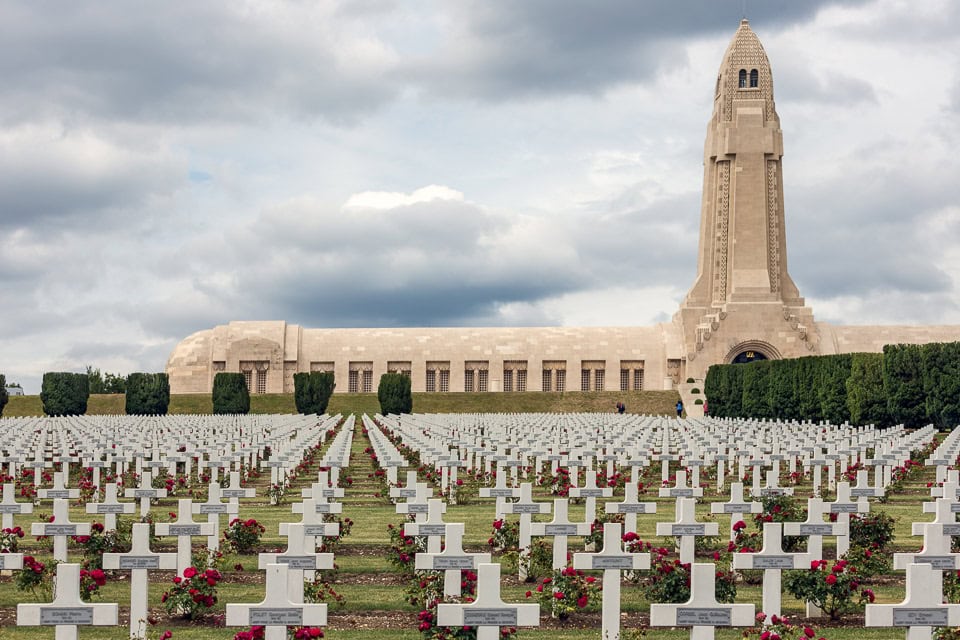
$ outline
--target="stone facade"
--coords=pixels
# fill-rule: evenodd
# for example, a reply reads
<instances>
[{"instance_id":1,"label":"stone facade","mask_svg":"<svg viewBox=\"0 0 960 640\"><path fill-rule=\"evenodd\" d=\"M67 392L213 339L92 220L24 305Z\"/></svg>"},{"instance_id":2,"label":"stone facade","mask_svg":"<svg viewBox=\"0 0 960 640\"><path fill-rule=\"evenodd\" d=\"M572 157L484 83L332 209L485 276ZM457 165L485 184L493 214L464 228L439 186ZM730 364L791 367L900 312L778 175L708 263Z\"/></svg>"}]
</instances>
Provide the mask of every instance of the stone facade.
<instances>
[{"instance_id":1,"label":"stone facade","mask_svg":"<svg viewBox=\"0 0 960 640\"><path fill-rule=\"evenodd\" d=\"M842 327L817 323L788 272L783 195L783 137L775 105L772 72L764 48L746 20L742 21L724 56L716 81L713 112L708 124L704 153L704 180L696 280L671 322L648 327L583 328L480 328L308 329L282 322L234 322L190 335L175 348L167 364L172 393L209 393L215 373L223 371L243 372L253 393L293 392L293 373L305 371L334 371L338 393L375 391L381 374L388 372L409 373L414 391L551 391L671 389L688 377L702 378L711 364L731 362L746 353L772 359L810 355L881 350L884 344L960 340L960 326L920 327Z\"/></svg>"}]
</instances>

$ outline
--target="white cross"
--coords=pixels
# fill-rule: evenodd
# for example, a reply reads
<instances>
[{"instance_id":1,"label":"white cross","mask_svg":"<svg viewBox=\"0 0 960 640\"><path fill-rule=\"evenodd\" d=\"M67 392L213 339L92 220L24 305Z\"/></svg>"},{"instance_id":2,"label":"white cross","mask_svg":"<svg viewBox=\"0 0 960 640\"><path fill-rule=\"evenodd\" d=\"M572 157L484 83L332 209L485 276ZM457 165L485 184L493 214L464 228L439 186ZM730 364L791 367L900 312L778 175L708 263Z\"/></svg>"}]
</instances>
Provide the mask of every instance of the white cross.
<instances>
[{"instance_id":1,"label":"white cross","mask_svg":"<svg viewBox=\"0 0 960 640\"><path fill-rule=\"evenodd\" d=\"M0 513L2 513L2 528L13 528L14 524L14 515L29 514L33 513L33 504L29 503L18 503L15 499L15 485L12 483L4 483L2 491L2 501L0 501Z\"/></svg>"},{"instance_id":2,"label":"white cross","mask_svg":"<svg viewBox=\"0 0 960 640\"><path fill-rule=\"evenodd\" d=\"M147 604L149 583L148 582L148 569L175 569L177 565L176 553L155 553L149 548L150 536L150 525L145 523L134 523L132 527L132 547L130 552L122 553L103 553L103 569L114 570L127 570L131 571L130 592L131 601L130 608L130 638L145 638L148 610Z\"/></svg>"},{"instance_id":3,"label":"white cross","mask_svg":"<svg viewBox=\"0 0 960 640\"><path fill-rule=\"evenodd\" d=\"M152 486L152 473L148 471L144 471L141 476L140 488L131 488L125 489L124 495L128 498L140 499L140 515L145 516L149 513L151 500L155 498L167 497L167 489L154 489Z\"/></svg>"},{"instance_id":4,"label":"white cross","mask_svg":"<svg viewBox=\"0 0 960 640\"><path fill-rule=\"evenodd\" d=\"M819 560L809 553L785 553L782 549L782 523L769 522L764 524L763 533L763 547L760 552L750 553L733 553L733 569L763 569L762 610L770 619L774 615L781 616L781 571L789 569L809 569L811 561Z\"/></svg>"},{"instance_id":5,"label":"white cross","mask_svg":"<svg viewBox=\"0 0 960 640\"><path fill-rule=\"evenodd\" d=\"M134 513L136 506L134 503L122 503L118 501L118 487L116 483L109 483L105 485L105 496L103 502L90 503L86 504L86 513L91 514L100 514L104 516L104 525L106 531L116 530L116 526L117 514L130 514Z\"/></svg>"},{"instance_id":6,"label":"white cross","mask_svg":"<svg viewBox=\"0 0 960 640\"><path fill-rule=\"evenodd\" d=\"M462 539L464 531L464 523L451 523L446 525L447 532L443 551L436 553L425 552L416 554L415 561L415 569L420 570L444 570L444 596L461 596L461 570L477 569L481 563L491 563L491 553L464 553L462 546Z\"/></svg>"},{"instance_id":7,"label":"white cross","mask_svg":"<svg viewBox=\"0 0 960 640\"><path fill-rule=\"evenodd\" d=\"M715 627L720 626L746 627L754 624L755 608L753 604L726 604L718 603L715 598L715 565L711 563L691 564L690 599L684 604L669 604L655 603L650 605L650 625L658 627L691 627L690 640L713 640Z\"/></svg>"},{"instance_id":8,"label":"white cross","mask_svg":"<svg viewBox=\"0 0 960 640\"><path fill-rule=\"evenodd\" d=\"M711 513L716 514L730 514L730 526L729 530L730 540L732 540L736 537L736 533L733 528L736 523L743 520L743 513L749 513L754 514L761 513L763 508L762 502L756 501L745 502L742 482L731 483L730 492L730 500L725 503L715 502L711 504Z\"/></svg>"},{"instance_id":9,"label":"white cross","mask_svg":"<svg viewBox=\"0 0 960 640\"><path fill-rule=\"evenodd\" d=\"M563 569L567 564L568 536L589 536L592 523L584 522L571 522L568 518L568 500L564 498L556 498L554 502L554 520L549 523L531 523L531 536L546 536L553 537L552 569Z\"/></svg>"},{"instance_id":10,"label":"white cross","mask_svg":"<svg viewBox=\"0 0 960 640\"><path fill-rule=\"evenodd\" d=\"M92 604L83 601L80 596L80 565L76 564L60 563L57 568L54 602L47 604L17 604L17 626L56 626L55 635L56 640L76 640L78 636L77 625L106 626L116 626L118 622L118 605L114 603L104 603Z\"/></svg>"},{"instance_id":11,"label":"white cross","mask_svg":"<svg viewBox=\"0 0 960 640\"><path fill-rule=\"evenodd\" d=\"M266 589L265 599L258 604L226 604L226 626L238 626L261 625L265 627L265 640L286 640L288 626L325 626L327 622L327 607L326 603L306 604L291 601L284 586L288 583L288 574L290 570L286 564L269 564L266 568Z\"/></svg>"},{"instance_id":12,"label":"white cross","mask_svg":"<svg viewBox=\"0 0 960 640\"><path fill-rule=\"evenodd\" d=\"M477 598L472 604L439 604L437 608L437 625L442 626L477 626L477 640L498 640L500 636L500 627L539 626L539 604L505 604L500 597L500 563L481 563L478 569Z\"/></svg>"},{"instance_id":13,"label":"white cross","mask_svg":"<svg viewBox=\"0 0 960 640\"><path fill-rule=\"evenodd\" d=\"M213 526L209 523L197 523L192 520L192 500L185 498L178 500L178 519L172 523L156 523L155 532L158 537L177 537L177 573L181 576L188 567L192 566L191 550L191 538L195 536L210 536L213 531Z\"/></svg>"},{"instance_id":14,"label":"white cross","mask_svg":"<svg viewBox=\"0 0 960 640\"><path fill-rule=\"evenodd\" d=\"M622 542L622 529L620 523L610 523L604 524L604 535L603 550L598 553L575 553L573 565L575 569L594 570L603 569L602 616L602 630L601 637L605 640L620 640L620 601L621 571L649 570L651 566L650 554L624 553Z\"/></svg>"},{"instance_id":15,"label":"white cross","mask_svg":"<svg viewBox=\"0 0 960 640\"><path fill-rule=\"evenodd\" d=\"M234 503L225 503L221 502L222 492L218 482L211 482L208 487L208 502L192 504L191 508L193 514L206 514L208 523L212 525L213 533L207 537L207 546L210 551L215 551L219 549L219 525L221 515L234 516L238 514L239 505Z\"/></svg>"},{"instance_id":16,"label":"white cross","mask_svg":"<svg viewBox=\"0 0 960 640\"><path fill-rule=\"evenodd\" d=\"M312 545L315 536L307 536L304 525L299 523L288 523L286 528L288 544L287 550L281 553L262 553L258 555L259 568L263 569L272 564L283 564L289 567L287 591L287 597L294 602L303 602L304 574L308 571L313 572L319 570L333 569L335 556L331 553L316 553Z\"/></svg>"},{"instance_id":17,"label":"white cross","mask_svg":"<svg viewBox=\"0 0 960 640\"><path fill-rule=\"evenodd\" d=\"M679 537L679 558L681 563L690 563L694 562L695 538L702 536L717 536L719 532L719 526L716 522L702 523L697 521L695 511L696 500L692 498L678 498L676 504L676 521L672 523L657 523L656 528L657 535Z\"/></svg>"},{"instance_id":18,"label":"white cross","mask_svg":"<svg viewBox=\"0 0 960 640\"><path fill-rule=\"evenodd\" d=\"M930 564L912 564L907 567L905 598L900 604L870 604L866 605L865 627L906 627L906 640L928 640L932 638L933 627L953 627L960 626L960 604L943 604L942 572L934 569Z\"/></svg>"},{"instance_id":19,"label":"white cross","mask_svg":"<svg viewBox=\"0 0 960 640\"><path fill-rule=\"evenodd\" d=\"M71 523L69 516L69 503L67 499L55 498L53 510L54 522L44 523L31 523L31 534L37 536L48 536L54 538L53 559L59 562L67 562L68 553L67 546L67 538L71 536L88 536L91 532L91 525L87 523Z\"/></svg>"}]
</instances>

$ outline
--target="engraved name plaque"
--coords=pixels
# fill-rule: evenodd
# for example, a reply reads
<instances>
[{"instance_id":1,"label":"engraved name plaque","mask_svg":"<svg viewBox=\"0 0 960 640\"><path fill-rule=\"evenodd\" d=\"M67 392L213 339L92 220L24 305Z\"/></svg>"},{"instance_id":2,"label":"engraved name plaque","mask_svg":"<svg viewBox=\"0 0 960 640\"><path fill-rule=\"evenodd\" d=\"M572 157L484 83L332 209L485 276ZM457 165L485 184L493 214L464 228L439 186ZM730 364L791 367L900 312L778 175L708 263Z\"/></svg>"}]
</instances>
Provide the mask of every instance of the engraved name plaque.
<instances>
[{"instance_id":1,"label":"engraved name plaque","mask_svg":"<svg viewBox=\"0 0 960 640\"><path fill-rule=\"evenodd\" d=\"M92 607L43 607L40 612L40 625L93 625L93 611Z\"/></svg>"},{"instance_id":2,"label":"engraved name plaque","mask_svg":"<svg viewBox=\"0 0 960 640\"><path fill-rule=\"evenodd\" d=\"M833 526L830 524L801 524L799 528L800 535L833 535Z\"/></svg>"},{"instance_id":3,"label":"engraved name plaque","mask_svg":"<svg viewBox=\"0 0 960 640\"><path fill-rule=\"evenodd\" d=\"M119 556L119 568L122 570L149 569L159 569L159 557L153 556Z\"/></svg>"},{"instance_id":4,"label":"engraved name plaque","mask_svg":"<svg viewBox=\"0 0 960 640\"><path fill-rule=\"evenodd\" d=\"M673 525L671 531L672 531L671 535L677 536L692 535L705 535L706 525L702 524L692 525Z\"/></svg>"},{"instance_id":5,"label":"engraved name plaque","mask_svg":"<svg viewBox=\"0 0 960 640\"><path fill-rule=\"evenodd\" d=\"M544 524L544 535L551 536L558 536L560 535L573 536L577 535L577 525L573 524Z\"/></svg>"},{"instance_id":6,"label":"engraved name plaque","mask_svg":"<svg viewBox=\"0 0 960 640\"><path fill-rule=\"evenodd\" d=\"M793 559L789 556L758 556L753 558L753 569L794 569Z\"/></svg>"},{"instance_id":7,"label":"engraved name plaque","mask_svg":"<svg viewBox=\"0 0 960 640\"><path fill-rule=\"evenodd\" d=\"M250 610L250 624L263 626L298 625L302 625L303 613L302 608L260 608Z\"/></svg>"},{"instance_id":8,"label":"engraved name plaque","mask_svg":"<svg viewBox=\"0 0 960 640\"><path fill-rule=\"evenodd\" d=\"M474 566L473 558L469 556L438 556L433 558L433 570L439 570L472 569Z\"/></svg>"},{"instance_id":9,"label":"engraved name plaque","mask_svg":"<svg viewBox=\"0 0 960 640\"><path fill-rule=\"evenodd\" d=\"M602 569L610 569L629 570L633 569L634 556L600 556L592 556L592 564L591 568L595 570Z\"/></svg>"},{"instance_id":10,"label":"engraved name plaque","mask_svg":"<svg viewBox=\"0 0 960 640\"><path fill-rule=\"evenodd\" d=\"M464 609L463 618L463 622L465 626L515 626L517 623L517 613L516 609L497 609L493 608L471 609Z\"/></svg>"},{"instance_id":11,"label":"engraved name plaque","mask_svg":"<svg viewBox=\"0 0 960 640\"><path fill-rule=\"evenodd\" d=\"M898 627L929 626L948 626L948 610L937 608L901 608L893 610L893 626Z\"/></svg>"},{"instance_id":12,"label":"engraved name plaque","mask_svg":"<svg viewBox=\"0 0 960 640\"><path fill-rule=\"evenodd\" d=\"M677 626L731 626L731 611L727 609L697 608L677 608Z\"/></svg>"},{"instance_id":13,"label":"engraved name plaque","mask_svg":"<svg viewBox=\"0 0 960 640\"><path fill-rule=\"evenodd\" d=\"M172 536L201 536L201 527L198 523L197 525L169 525L169 534Z\"/></svg>"}]
</instances>

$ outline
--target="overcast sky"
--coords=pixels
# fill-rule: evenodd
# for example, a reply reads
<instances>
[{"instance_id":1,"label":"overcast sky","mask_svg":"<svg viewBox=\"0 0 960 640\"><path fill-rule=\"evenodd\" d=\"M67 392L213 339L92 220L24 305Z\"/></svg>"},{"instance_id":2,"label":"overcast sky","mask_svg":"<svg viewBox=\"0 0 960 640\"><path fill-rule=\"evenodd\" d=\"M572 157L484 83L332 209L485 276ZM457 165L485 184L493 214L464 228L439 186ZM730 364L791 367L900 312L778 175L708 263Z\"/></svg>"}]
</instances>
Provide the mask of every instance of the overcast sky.
<instances>
[{"instance_id":1,"label":"overcast sky","mask_svg":"<svg viewBox=\"0 0 960 640\"><path fill-rule=\"evenodd\" d=\"M234 320L284 320L307 327L507 325L644 325L669 319L695 277L704 137L718 65L743 13L743 0L370 0L89 2L24 0L0 3L0 373L37 394L42 372L97 367L106 372L162 371L172 347L188 334ZM784 169L789 269L817 319L843 324L960 323L960 3L951 0L747 1L747 13L771 60L785 147Z\"/></svg>"}]
</instances>

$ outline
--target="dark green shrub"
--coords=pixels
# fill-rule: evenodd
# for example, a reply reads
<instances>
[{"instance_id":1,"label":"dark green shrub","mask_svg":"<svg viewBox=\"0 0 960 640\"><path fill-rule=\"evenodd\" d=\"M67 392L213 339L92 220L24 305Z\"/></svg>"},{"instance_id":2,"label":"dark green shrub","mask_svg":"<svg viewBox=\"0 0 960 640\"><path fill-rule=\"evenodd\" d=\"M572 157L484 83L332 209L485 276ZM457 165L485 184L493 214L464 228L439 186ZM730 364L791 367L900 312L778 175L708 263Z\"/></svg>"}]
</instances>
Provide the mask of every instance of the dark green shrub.
<instances>
[{"instance_id":1,"label":"dark green shrub","mask_svg":"<svg viewBox=\"0 0 960 640\"><path fill-rule=\"evenodd\" d=\"M826 420L835 425L839 425L849 420L849 412L846 396L846 381L850 374L851 360L851 354L840 354L836 355L822 356L817 360L820 367L818 379L818 389L821 407L822 419Z\"/></svg>"},{"instance_id":2,"label":"dark green shrub","mask_svg":"<svg viewBox=\"0 0 960 640\"><path fill-rule=\"evenodd\" d=\"M691 389L690 393L695 395L701 393L701 389L695 387Z\"/></svg>"},{"instance_id":3,"label":"dark green shrub","mask_svg":"<svg viewBox=\"0 0 960 640\"><path fill-rule=\"evenodd\" d=\"M742 394L741 415L753 418L771 418L772 414L768 400L768 389L770 378L771 361L763 360L747 364L731 365L731 366L742 369Z\"/></svg>"},{"instance_id":4,"label":"dark green shrub","mask_svg":"<svg viewBox=\"0 0 960 640\"><path fill-rule=\"evenodd\" d=\"M819 422L822 418L822 409L819 394L819 373L822 357L809 356L798 359L795 366L795 375L794 380L798 419L815 422Z\"/></svg>"},{"instance_id":5,"label":"dark green shrub","mask_svg":"<svg viewBox=\"0 0 960 640\"><path fill-rule=\"evenodd\" d=\"M41 396L44 413L49 416L76 415L82 415L86 412L89 395L89 380L86 374L63 372L48 372L43 374Z\"/></svg>"},{"instance_id":6,"label":"dark green shrub","mask_svg":"<svg viewBox=\"0 0 960 640\"><path fill-rule=\"evenodd\" d=\"M335 387L334 376L333 372L304 372L294 374L294 397L297 411L302 414L315 414L320 415L325 413L331 396Z\"/></svg>"},{"instance_id":7,"label":"dark green shrub","mask_svg":"<svg viewBox=\"0 0 960 640\"><path fill-rule=\"evenodd\" d=\"M8 402L8 393L6 387L5 375L0 374L0 416L2 416L4 408Z\"/></svg>"},{"instance_id":8,"label":"dark green shrub","mask_svg":"<svg viewBox=\"0 0 960 640\"><path fill-rule=\"evenodd\" d=\"M699 398L697 398L694 403L696 405L703 405L703 399Z\"/></svg>"},{"instance_id":9,"label":"dark green shrub","mask_svg":"<svg viewBox=\"0 0 960 640\"><path fill-rule=\"evenodd\" d=\"M933 343L924 345L921 349L923 368L923 382L926 401L926 418L939 428L952 428L960 422L960 362L960 343Z\"/></svg>"},{"instance_id":10,"label":"dark green shrub","mask_svg":"<svg viewBox=\"0 0 960 640\"><path fill-rule=\"evenodd\" d=\"M925 424L926 412L923 374L922 351L920 345L898 344L900 345L885 345L883 351L883 381L891 424L903 424L908 427L919 427Z\"/></svg>"},{"instance_id":11,"label":"dark green shrub","mask_svg":"<svg viewBox=\"0 0 960 640\"><path fill-rule=\"evenodd\" d=\"M243 373L234 373L220 372L215 375L212 392L213 408L213 414L247 414L250 409L250 398Z\"/></svg>"},{"instance_id":12,"label":"dark green shrub","mask_svg":"<svg viewBox=\"0 0 960 640\"><path fill-rule=\"evenodd\" d=\"M878 426L886 426L888 422L887 411L887 400L884 392L883 377L883 354L875 353L860 353L851 355L851 372L846 382L847 400L851 423L855 425L872 424Z\"/></svg>"},{"instance_id":13,"label":"dark green shrub","mask_svg":"<svg viewBox=\"0 0 960 640\"><path fill-rule=\"evenodd\" d=\"M408 413L412 413L412 398L410 377L397 373L388 373L381 376L378 388L378 399L381 407L380 411L382 415Z\"/></svg>"},{"instance_id":14,"label":"dark green shrub","mask_svg":"<svg viewBox=\"0 0 960 640\"><path fill-rule=\"evenodd\" d=\"M127 376L125 383L125 412L129 415L167 415L170 398L169 380L167 373L132 373Z\"/></svg>"},{"instance_id":15,"label":"dark green shrub","mask_svg":"<svg viewBox=\"0 0 960 640\"><path fill-rule=\"evenodd\" d=\"M686 379L686 383L694 383L695 381L695 379L691 377L689 377Z\"/></svg>"}]
</instances>

